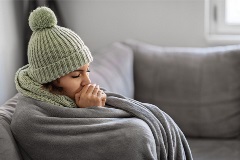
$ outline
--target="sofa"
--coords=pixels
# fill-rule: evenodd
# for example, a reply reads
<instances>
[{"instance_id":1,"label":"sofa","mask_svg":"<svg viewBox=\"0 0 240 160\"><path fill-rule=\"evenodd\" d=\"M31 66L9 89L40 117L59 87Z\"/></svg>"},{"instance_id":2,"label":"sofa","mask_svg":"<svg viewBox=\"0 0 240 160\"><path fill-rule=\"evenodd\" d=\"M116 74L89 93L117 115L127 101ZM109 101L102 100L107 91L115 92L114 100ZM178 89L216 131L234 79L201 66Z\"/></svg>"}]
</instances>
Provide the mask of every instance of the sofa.
<instances>
[{"instance_id":1,"label":"sofa","mask_svg":"<svg viewBox=\"0 0 240 160\"><path fill-rule=\"evenodd\" d=\"M154 104L171 116L181 129L187 138L193 155L194 160L240 160L240 45L235 45L201 48L179 47L164 47L134 40L126 40L121 42L116 42L94 52L93 53L94 60L91 64L90 68L91 72L90 75L91 81L110 91L115 92L142 102ZM13 160L21 158L17 144L12 135L10 127L11 120L17 101L18 94L17 94L0 107L0 160Z\"/></svg>"}]
</instances>

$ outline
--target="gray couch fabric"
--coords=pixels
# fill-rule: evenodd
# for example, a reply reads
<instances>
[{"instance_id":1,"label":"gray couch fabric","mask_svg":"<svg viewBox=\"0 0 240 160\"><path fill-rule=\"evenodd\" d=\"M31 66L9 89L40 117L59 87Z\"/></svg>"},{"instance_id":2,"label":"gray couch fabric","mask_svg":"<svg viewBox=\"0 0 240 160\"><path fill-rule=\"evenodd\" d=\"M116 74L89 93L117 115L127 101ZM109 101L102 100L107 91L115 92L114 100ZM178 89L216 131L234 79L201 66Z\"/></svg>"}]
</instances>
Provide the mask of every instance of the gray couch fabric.
<instances>
[{"instance_id":1,"label":"gray couch fabric","mask_svg":"<svg viewBox=\"0 0 240 160\"><path fill-rule=\"evenodd\" d=\"M4 104L1 106L0 107L0 160L17 160L21 159L21 156L18 148L14 138L10 129L10 125L13 113L14 113L17 101L17 99L18 95L15 95L14 97L9 100Z\"/></svg>"},{"instance_id":2,"label":"gray couch fabric","mask_svg":"<svg viewBox=\"0 0 240 160\"><path fill-rule=\"evenodd\" d=\"M192 137L223 138L232 138L240 135L240 45L220 47L202 48L189 48L163 47L151 45L130 40L123 42L132 48L134 53L134 66L135 98L140 101L155 104L170 115L176 122L187 136Z\"/></svg>"},{"instance_id":3,"label":"gray couch fabric","mask_svg":"<svg viewBox=\"0 0 240 160\"><path fill-rule=\"evenodd\" d=\"M131 49L127 47L120 43L117 42L110 45L96 52L93 52L94 61L91 63L90 68L91 71L90 76L92 83L96 83L103 87L107 90L124 95L130 98L134 98L134 92L133 71L133 53Z\"/></svg>"},{"instance_id":4,"label":"gray couch fabric","mask_svg":"<svg viewBox=\"0 0 240 160\"><path fill-rule=\"evenodd\" d=\"M237 139L188 139L188 142L191 148L192 153L194 158L194 160L239 160L240 158L240 139L236 140Z\"/></svg>"}]
</instances>

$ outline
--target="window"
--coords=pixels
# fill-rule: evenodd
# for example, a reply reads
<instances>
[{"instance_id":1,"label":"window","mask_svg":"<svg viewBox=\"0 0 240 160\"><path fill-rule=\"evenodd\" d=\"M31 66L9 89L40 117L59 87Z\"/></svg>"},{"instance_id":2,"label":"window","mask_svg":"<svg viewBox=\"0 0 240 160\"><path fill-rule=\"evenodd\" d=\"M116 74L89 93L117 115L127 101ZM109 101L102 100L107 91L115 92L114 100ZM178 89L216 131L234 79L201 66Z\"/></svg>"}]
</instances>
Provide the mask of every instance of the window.
<instances>
[{"instance_id":1,"label":"window","mask_svg":"<svg viewBox=\"0 0 240 160\"><path fill-rule=\"evenodd\" d=\"M215 41L219 40L230 41L236 41L240 42L240 0L205 0L205 32L208 40L211 40Z\"/></svg>"}]
</instances>

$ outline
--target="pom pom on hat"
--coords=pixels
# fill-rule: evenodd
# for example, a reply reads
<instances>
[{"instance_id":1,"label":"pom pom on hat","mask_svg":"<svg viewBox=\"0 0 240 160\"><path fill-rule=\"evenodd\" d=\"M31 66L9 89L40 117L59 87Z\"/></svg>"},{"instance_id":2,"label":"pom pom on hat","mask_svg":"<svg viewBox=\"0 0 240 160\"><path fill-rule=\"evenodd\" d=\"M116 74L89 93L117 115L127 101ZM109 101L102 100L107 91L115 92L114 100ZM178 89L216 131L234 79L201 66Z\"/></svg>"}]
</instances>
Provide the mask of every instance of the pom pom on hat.
<instances>
[{"instance_id":1,"label":"pom pom on hat","mask_svg":"<svg viewBox=\"0 0 240 160\"><path fill-rule=\"evenodd\" d=\"M50 8L46 7L40 7L31 12L31 13L29 17L29 25L32 31L35 31L47 28L50 28L56 25L57 23L57 19L54 13Z\"/></svg>"}]
</instances>

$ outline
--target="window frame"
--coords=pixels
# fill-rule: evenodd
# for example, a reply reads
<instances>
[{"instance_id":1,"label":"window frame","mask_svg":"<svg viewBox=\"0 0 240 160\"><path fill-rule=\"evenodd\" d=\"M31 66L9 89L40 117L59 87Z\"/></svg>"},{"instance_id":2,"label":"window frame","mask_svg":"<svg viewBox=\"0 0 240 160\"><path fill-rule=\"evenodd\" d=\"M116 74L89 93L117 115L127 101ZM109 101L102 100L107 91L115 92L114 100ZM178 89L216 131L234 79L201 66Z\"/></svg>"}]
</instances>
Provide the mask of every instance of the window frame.
<instances>
[{"instance_id":1,"label":"window frame","mask_svg":"<svg viewBox=\"0 0 240 160\"><path fill-rule=\"evenodd\" d=\"M210 42L240 42L240 25L230 25L226 23L225 22L225 0L205 0L205 33L206 39Z\"/></svg>"}]
</instances>

